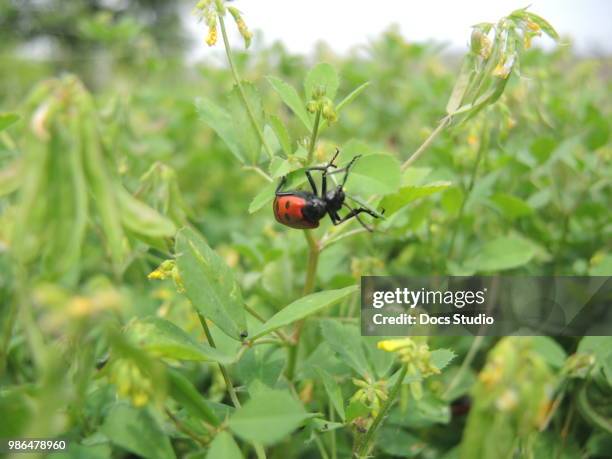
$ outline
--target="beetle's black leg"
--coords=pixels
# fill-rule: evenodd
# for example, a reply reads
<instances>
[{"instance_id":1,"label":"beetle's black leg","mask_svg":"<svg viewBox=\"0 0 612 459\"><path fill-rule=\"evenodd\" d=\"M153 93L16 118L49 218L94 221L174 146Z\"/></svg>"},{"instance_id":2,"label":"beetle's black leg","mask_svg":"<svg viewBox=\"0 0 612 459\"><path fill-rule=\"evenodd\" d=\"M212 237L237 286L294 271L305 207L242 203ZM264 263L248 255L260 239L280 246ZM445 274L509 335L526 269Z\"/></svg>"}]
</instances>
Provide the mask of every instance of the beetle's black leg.
<instances>
[{"instance_id":1,"label":"beetle's black leg","mask_svg":"<svg viewBox=\"0 0 612 459\"><path fill-rule=\"evenodd\" d=\"M357 155L344 167L327 173L327 175L332 175L345 172L345 174L343 178L342 183L341 185L344 186L348 178L350 170L353 166L356 161L361 157L361 155Z\"/></svg>"},{"instance_id":2,"label":"beetle's black leg","mask_svg":"<svg viewBox=\"0 0 612 459\"><path fill-rule=\"evenodd\" d=\"M370 215L375 218L380 218L374 212L368 209L362 207L354 209L347 204L346 203L342 204L350 210L350 211L347 215L334 221L334 224L337 225L346 221L354 217L365 229L371 232L373 231L373 228L363 222L359 216L362 213L366 213Z\"/></svg>"},{"instance_id":3,"label":"beetle's black leg","mask_svg":"<svg viewBox=\"0 0 612 459\"><path fill-rule=\"evenodd\" d=\"M282 176L280 181L275 191L275 195L279 195L281 188L286 184L287 178L286 176Z\"/></svg>"},{"instance_id":4,"label":"beetle's black leg","mask_svg":"<svg viewBox=\"0 0 612 459\"><path fill-rule=\"evenodd\" d=\"M316 184L311 174L311 170L310 169L306 169L305 171L305 175L306 175L310 185L315 195L318 195L317 190Z\"/></svg>"},{"instance_id":5,"label":"beetle's black leg","mask_svg":"<svg viewBox=\"0 0 612 459\"><path fill-rule=\"evenodd\" d=\"M358 155L354 157L353 157L351 161L349 162L345 168L346 170L344 177L343 176L342 186L344 186L348 178L350 170L354 164L361 156L362 155Z\"/></svg>"},{"instance_id":6,"label":"beetle's black leg","mask_svg":"<svg viewBox=\"0 0 612 459\"><path fill-rule=\"evenodd\" d=\"M278 186L277 187L275 192L275 196L284 196L295 195L294 191L281 191L281 188L285 185L287 180L286 177L287 176L283 176L280 181Z\"/></svg>"}]
</instances>

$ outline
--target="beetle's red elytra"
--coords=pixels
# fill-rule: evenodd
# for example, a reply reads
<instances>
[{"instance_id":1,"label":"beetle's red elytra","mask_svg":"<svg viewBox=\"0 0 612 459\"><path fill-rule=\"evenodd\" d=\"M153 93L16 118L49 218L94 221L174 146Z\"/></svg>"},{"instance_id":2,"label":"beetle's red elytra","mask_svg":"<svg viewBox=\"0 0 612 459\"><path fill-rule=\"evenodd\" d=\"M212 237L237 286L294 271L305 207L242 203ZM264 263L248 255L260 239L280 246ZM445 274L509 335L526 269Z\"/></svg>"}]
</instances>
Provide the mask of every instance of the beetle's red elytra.
<instances>
[{"instance_id":1,"label":"beetle's red elytra","mask_svg":"<svg viewBox=\"0 0 612 459\"><path fill-rule=\"evenodd\" d=\"M274 203L274 214L277 221L282 224L295 229L306 229L317 228L319 225L319 221L310 221L306 219L303 213L303 210L307 203L308 196L302 196L297 193L293 195L276 196Z\"/></svg>"}]
</instances>

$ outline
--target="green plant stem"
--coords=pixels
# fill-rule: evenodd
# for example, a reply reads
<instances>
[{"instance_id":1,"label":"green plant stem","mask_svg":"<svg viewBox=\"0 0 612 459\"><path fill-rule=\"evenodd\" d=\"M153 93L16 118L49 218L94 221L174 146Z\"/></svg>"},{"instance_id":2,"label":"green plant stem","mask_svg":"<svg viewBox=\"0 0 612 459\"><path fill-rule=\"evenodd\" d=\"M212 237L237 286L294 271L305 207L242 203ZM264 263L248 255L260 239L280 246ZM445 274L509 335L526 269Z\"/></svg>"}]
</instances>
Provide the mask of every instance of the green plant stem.
<instances>
[{"instance_id":1,"label":"green plant stem","mask_svg":"<svg viewBox=\"0 0 612 459\"><path fill-rule=\"evenodd\" d=\"M306 277L303 292L303 296L310 294L314 289L320 251L320 247L310 230L305 230L304 233L309 248L307 266Z\"/></svg>"},{"instance_id":2,"label":"green plant stem","mask_svg":"<svg viewBox=\"0 0 612 459\"><path fill-rule=\"evenodd\" d=\"M337 459L337 452L336 433L335 429L331 429L330 435L331 459ZM330 422L335 422L335 410L331 403L331 401L328 406L329 406L329 412Z\"/></svg>"},{"instance_id":3,"label":"green plant stem","mask_svg":"<svg viewBox=\"0 0 612 459\"><path fill-rule=\"evenodd\" d=\"M241 407L241 403L237 397L236 392L225 366L219 363L218 365L220 369L225 382L226 386L234 407L239 408ZM211 347L216 348L216 345L213 338L211 334L205 318L202 314L198 312L198 316L208 342Z\"/></svg>"},{"instance_id":4,"label":"green plant stem","mask_svg":"<svg viewBox=\"0 0 612 459\"><path fill-rule=\"evenodd\" d=\"M321 113L323 111L319 108L316 113L309 147L307 159L307 163L309 166L312 162L314 155L315 147L319 129Z\"/></svg>"},{"instance_id":5,"label":"green plant stem","mask_svg":"<svg viewBox=\"0 0 612 459\"><path fill-rule=\"evenodd\" d=\"M9 348L12 336L17 313L17 298L9 296L6 314L1 332L2 336L0 339L0 379L4 374L9 352Z\"/></svg>"},{"instance_id":6,"label":"green plant stem","mask_svg":"<svg viewBox=\"0 0 612 459\"><path fill-rule=\"evenodd\" d=\"M207 446L210 441L206 438L202 437L188 427L179 419L166 407L165 411L167 415L173 422L180 431L187 435L202 446Z\"/></svg>"},{"instance_id":7,"label":"green plant stem","mask_svg":"<svg viewBox=\"0 0 612 459\"><path fill-rule=\"evenodd\" d=\"M274 157L274 153L269 146L266 141L263 133L255 118L254 113L247 98L246 94L242 85L241 80L234 62L232 53L228 38L223 16L219 15L219 22L226 54L230 68L232 74L246 110L252 124L261 142L270 158Z\"/></svg>"},{"instance_id":8,"label":"green plant stem","mask_svg":"<svg viewBox=\"0 0 612 459\"><path fill-rule=\"evenodd\" d=\"M251 170L255 172L261 176L266 180L269 182L273 182L273 178L260 168L261 167L255 166L245 165L244 164L243 169L247 170Z\"/></svg>"},{"instance_id":9,"label":"green plant stem","mask_svg":"<svg viewBox=\"0 0 612 459\"><path fill-rule=\"evenodd\" d=\"M449 397L452 391L456 386L460 382L463 375L474 359L484 339L484 336L478 334L474 339L468 351L468 352L459 369L451 381L449 385L443 395L443 399Z\"/></svg>"},{"instance_id":10,"label":"green plant stem","mask_svg":"<svg viewBox=\"0 0 612 459\"><path fill-rule=\"evenodd\" d=\"M235 408L240 408L241 404L238 398L234 387L225 366L219 363L218 365L220 369L226 385L230 397ZM211 334L205 318L202 314L198 312L198 316L208 342L211 347L216 348L214 340ZM253 445L258 459L266 459L266 454L264 448L259 444L254 443Z\"/></svg>"},{"instance_id":11,"label":"green plant stem","mask_svg":"<svg viewBox=\"0 0 612 459\"><path fill-rule=\"evenodd\" d=\"M311 230L304 230L304 234L309 248L308 253L306 276L303 291L303 296L310 294L314 289L320 251L320 245L315 239ZM301 331L304 323L303 319L297 322L293 338L293 345L289 348L286 373L287 378L291 383L294 377ZM310 142L308 156L308 163L310 163L314 154L315 147L317 140L320 122L320 116L321 112L319 109L315 118L314 125Z\"/></svg>"},{"instance_id":12,"label":"green plant stem","mask_svg":"<svg viewBox=\"0 0 612 459\"><path fill-rule=\"evenodd\" d=\"M481 160L488 145L488 140L489 138L487 128L487 123L484 122L481 137L481 142L477 152L477 156L472 169L469 182L467 187L455 222L447 255L447 259L452 259L459 226L464 214L466 205L469 197L474 187L478 170Z\"/></svg>"},{"instance_id":13,"label":"green plant stem","mask_svg":"<svg viewBox=\"0 0 612 459\"><path fill-rule=\"evenodd\" d=\"M402 164L401 169L403 171L407 169L411 165L423 154L430 145L445 128L449 125L452 118L447 115L440 121L438 125L434 130L415 152Z\"/></svg>"},{"instance_id":14,"label":"green plant stem","mask_svg":"<svg viewBox=\"0 0 612 459\"><path fill-rule=\"evenodd\" d=\"M322 441L321 440L319 436L319 435L314 432L313 433L314 441L317 446L322 459L329 459L329 456L326 451Z\"/></svg>"},{"instance_id":15,"label":"green plant stem","mask_svg":"<svg viewBox=\"0 0 612 459\"><path fill-rule=\"evenodd\" d=\"M407 372L407 366L403 364L397 381L390 392L387 399L382 406L378 414L370 427L357 447L356 451L356 455L359 459L366 458L371 443L378 428L387 414L390 408L397 396L401 388L402 384Z\"/></svg>"},{"instance_id":16,"label":"green plant stem","mask_svg":"<svg viewBox=\"0 0 612 459\"><path fill-rule=\"evenodd\" d=\"M265 323L267 321L260 314L251 307L245 303L244 305L244 309L256 319L261 323ZM283 341L286 345L291 343L291 339L284 333L280 330L275 330L277 331L272 332ZM256 341L260 342L261 340Z\"/></svg>"}]
</instances>

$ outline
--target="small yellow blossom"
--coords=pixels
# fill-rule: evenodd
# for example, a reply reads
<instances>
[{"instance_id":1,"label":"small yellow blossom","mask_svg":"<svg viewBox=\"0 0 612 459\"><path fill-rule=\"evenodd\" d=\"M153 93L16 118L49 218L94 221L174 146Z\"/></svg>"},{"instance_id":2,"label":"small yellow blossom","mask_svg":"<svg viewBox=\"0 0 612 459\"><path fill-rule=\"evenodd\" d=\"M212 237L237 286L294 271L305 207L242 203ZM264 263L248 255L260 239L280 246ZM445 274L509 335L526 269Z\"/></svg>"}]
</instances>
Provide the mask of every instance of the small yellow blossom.
<instances>
[{"instance_id":1,"label":"small yellow blossom","mask_svg":"<svg viewBox=\"0 0 612 459\"><path fill-rule=\"evenodd\" d=\"M539 25L532 21L528 21L527 24L527 26L531 31L536 32L540 32L541 29Z\"/></svg>"},{"instance_id":2,"label":"small yellow blossom","mask_svg":"<svg viewBox=\"0 0 612 459\"><path fill-rule=\"evenodd\" d=\"M402 339L396 339L379 341L377 344L377 348L388 352L394 352L398 350L405 347L414 346L414 342L409 338L404 338Z\"/></svg>"},{"instance_id":3,"label":"small yellow blossom","mask_svg":"<svg viewBox=\"0 0 612 459\"><path fill-rule=\"evenodd\" d=\"M519 401L518 395L516 391L512 389L508 389L502 393L500 397L496 400L495 405L498 410L506 412L514 410L517 406Z\"/></svg>"},{"instance_id":4,"label":"small yellow blossom","mask_svg":"<svg viewBox=\"0 0 612 459\"><path fill-rule=\"evenodd\" d=\"M216 44L217 40L217 31L216 24L215 26L209 27L208 36L207 34L206 42L208 46L212 46Z\"/></svg>"}]
</instances>

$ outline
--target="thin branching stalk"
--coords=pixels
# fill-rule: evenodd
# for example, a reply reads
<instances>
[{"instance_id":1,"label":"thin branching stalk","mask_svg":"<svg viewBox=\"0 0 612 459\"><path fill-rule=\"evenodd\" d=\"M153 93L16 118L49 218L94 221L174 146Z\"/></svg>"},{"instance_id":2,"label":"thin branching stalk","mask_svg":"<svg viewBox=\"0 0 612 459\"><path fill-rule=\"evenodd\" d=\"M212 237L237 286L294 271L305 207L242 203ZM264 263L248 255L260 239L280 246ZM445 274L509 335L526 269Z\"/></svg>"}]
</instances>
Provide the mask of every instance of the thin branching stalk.
<instances>
[{"instance_id":1,"label":"thin branching stalk","mask_svg":"<svg viewBox=\"0 0 612 459\"><path fill-rule=\"evenodd\" d=\"M230 378L227 369L220 362L218 365L220 369L232 402L235 408L240 408L241 404L237 396L236 391ZM216 348L216 346L204 316L198 312L198 316L208 342L211 347ZM258 459L265 459L266 457L265 451L260 444L254 443L253 447L257 455Z\"/></svg>"},{"instance_id":2,"label":"thin branching stalk","mask_svg":"<svg viewBox=\"0 0 612 459\"><path fill-rule=\"evenodd\" d=\"M244 304L244 309L256 319L261 323L265 323L267 321L260 314L247 304ZM283 341L282 342L286 345L291 343L291 339L284 333L280 329L272 332ZM262 340L257 340L258 343Z\"/></svg>"},{"instance_id":3,"label":"thin branching stalk","mask_svg":"<svg viewBox=\"0 0 612 459\"><path fill-rule=\"evenodd\" d=\"M273 178L258 166L243 165L243 169L248 170L254 171L255 172L269 182L273 182Z\"/></svg>"},{"instance_id":4,"label":"thin branching stalk","mask_svg":"<svg viewBox=\"0 0 612 459\"><path fill-rule=\"evenodd\" d=\"M402 386L403 381L407 373L407 365L402 365L397 381L391 390L386 401L385 401L376 417L370 427L364 435L356 450L356 455L359 459L366 458L372 441L378 428L387 414L398 394Z\"/></svg>"},{"instance_id":5,"label":"thin branching stalk","mask_svg":"<svg viewBox=\"0 0 612 459\"><path fill-rule=\"evenodd\" d=\"M445 116L434 130L415 152L402 164L401 169L403 171L407 169L411 165L423 154L430 145L445 128L450 124L451 118L450 116Z\"/></svg>"},{"instance_id":6,"label":"thin branching stalk","mask_svg":"<svg viewBox=\"0 0 612 459\"><path fill-rule=\"evenodd\" d=\"M202 446L207 446L209 442L209 439L201 436L195 432L186 425L179 419L166 407L165 411L167 415L172 421L174 423L178 430L182 432L191 438L196 442Z\"/></svg>"},{"instance_id":7,"label":"thin branching stalk","mask_svg":"<svg viewBox=\"0 0 612 459\"><path fill-rule=\"evenodd\" d=\"M223 364L219 363L218 365L221 371L224 380L226 384L227 390L229 394L233 404L237 408L241 408L241 403L237 397L235 389L232 383L226 368ZM202 314L198 312L198 316L208 342L211 347L216 348L216 345L213 338L211 334L205 318Z\"/></svg>"},{"instance_id":8,"label":"thin branching stalk","mask_svg":"<svg viewBox=\"0 0 612 459\"><path fill-rule=\"evenodd\" d=\"M319 436L319 435L314 432L313 431L313 436L321 457L321 459L329 459L329 455L328 455L324 445Z\"/></svg>"},{"instance_id":9,"label":"thin branching stalk","mask_svg":"<svg viewBox=\"0 0 612 459\"><path fill-rule=\"evenodd\" d=\"M223 16L219 15L219 22L224 44L225 51L232 74L246 110L254 129L255 129L260 140L266 151L271 158L275 155L266 141L263 133L255 118L253 110L249 102L243 87L241 81L238 71L234 63L233 56L229 42L224 21Z\"/></svg>"},{"instance_id":10,"label":"thin branching stalk","mask_svg":"<svg viewBox=\"0 0 612 459\"><path fill-rule=\"evenodd\" d=\"M331 459L337 459L337 450L336 433L336 429L331 429L330 436ZM329 414L330 422L335 422L335 409L330 401L329 405Z\"/></svg>"},{"instance_id":11,"label":"thin branching stalk","mask_svg":"<svg viewBox=\"0 0 612 459\"><path fill-rule=\"evenodd\" d=\"M464 374L471 365L477 353L481 346L485 336L479 335L474 338L466 356L461 365L459 369L454 376L443 395L443 399L447 399L451 394L454 389L461 380Z\"/></svg>"},{"instance_id":12,"label":"thin branching stalk","mask_svg":"<svg viewBox=\"0 0 612 459\"><path fill-rule=\"evenodd\" d=\"M489 137L487 129L487 125L486 121L483 125L480 144L478 149L477 156L472 169L469 182L459 210L453 230L449 247L447 254L447 259L452 259L459 226L463 217L468 199L474 187L479 166L485 151L488 147L489 141Z\"/></svg>"},{"instance_id":13,"label":"thin branching stalk","mask_svg":"<svg viewBox=\"0 0 612 459\"><path fill-rule=\"evenodd\" d=\"M322 109L318 109L316 113L309 147L307 159L307 164L310 165L313 160L317 137L319 128Z\"/></svg>"}]
</instances>

